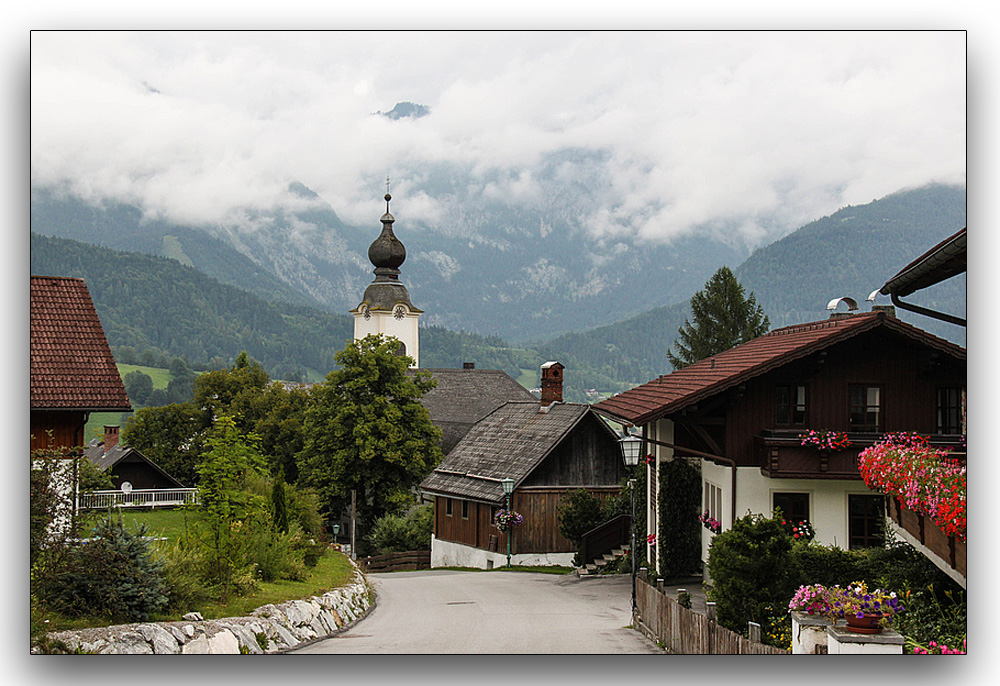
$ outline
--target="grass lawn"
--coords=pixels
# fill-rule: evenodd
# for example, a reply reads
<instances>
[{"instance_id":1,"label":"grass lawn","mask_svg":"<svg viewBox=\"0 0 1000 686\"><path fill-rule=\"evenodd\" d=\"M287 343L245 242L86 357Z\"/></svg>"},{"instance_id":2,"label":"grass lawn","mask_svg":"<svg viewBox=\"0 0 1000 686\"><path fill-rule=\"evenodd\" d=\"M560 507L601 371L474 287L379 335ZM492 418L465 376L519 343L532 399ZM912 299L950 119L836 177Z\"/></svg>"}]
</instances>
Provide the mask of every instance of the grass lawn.
<instances>
[{"instance_id":1,"label":"grass lawn","mask_svg":"<svg viewBox=\"0 0 1000 686\"><path fill-rule=\"evenodd\" d=\"M228 603L206 602L199 606L179 609L174 613L158 615L151 621L179 621L188 611L198 611L207 619L249 615L257 607L318 595L346 585L353 580L354 569L347 555L329 549L322 556L304 581L279 581L259 584L257 592L247 597L231 597ZM179 508L142 511L123 511L123 518L127 527L133 527L140 522L148 524L150 535L175 540L193 520L194 514ZM94 618L66 618L46 613L44 618L49 620L46 629L50 631L105 626L108 622Z\"/></svg>"}]
</instances>

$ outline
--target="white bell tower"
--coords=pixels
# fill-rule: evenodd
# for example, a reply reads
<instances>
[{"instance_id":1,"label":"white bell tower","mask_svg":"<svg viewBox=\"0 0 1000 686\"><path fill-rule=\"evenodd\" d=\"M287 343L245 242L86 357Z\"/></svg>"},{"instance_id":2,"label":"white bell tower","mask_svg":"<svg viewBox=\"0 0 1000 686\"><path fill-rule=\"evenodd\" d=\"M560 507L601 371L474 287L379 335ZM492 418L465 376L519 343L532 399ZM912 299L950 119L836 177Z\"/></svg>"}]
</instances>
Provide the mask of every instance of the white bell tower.
<instances>
[{"instance_id":1,"label":"white bell tower","mask_svg":"<svg viewBox=\"0 0 1000 686\"><path fill-rule=\"evenodd\" d=\"M386 202L386 212L381 216L382 232L369 247L368 256L374 267L375 280L367 287L361 303L350 312L354 317L354 339L359 340L370 334L380 334L397 338L403 344L399 352L413 358L413 367L419 367L419 342L418 319L422 312L412 304L407 289L398 279L400 265L405 261L406 249L393 232L392 226L395 220L389 210L391 195L387 192L384 198Z\"/></svg>"}]
</instances>

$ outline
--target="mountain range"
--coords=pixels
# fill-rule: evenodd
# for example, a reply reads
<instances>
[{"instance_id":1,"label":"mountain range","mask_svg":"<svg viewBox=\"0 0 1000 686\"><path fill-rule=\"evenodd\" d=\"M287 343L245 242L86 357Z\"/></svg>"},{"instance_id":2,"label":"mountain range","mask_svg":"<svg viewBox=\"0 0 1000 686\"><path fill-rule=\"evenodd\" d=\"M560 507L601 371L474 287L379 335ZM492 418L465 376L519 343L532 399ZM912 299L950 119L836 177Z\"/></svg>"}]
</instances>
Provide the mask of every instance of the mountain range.
<instances>
[{"instance_id":1,"label":"mountain range","mask_svg":"<svg viewBox=\"0 0 1000 686\"><path fill-rule=\"evenodd\" d=\"M642 251L627 246L598 267L593 255L600 248L572 238L572 230L513 230L518 209L480 215L504 220L443 242L439 234L408 232L404 221L395 222L409 253L401 275L418 307L424 308L421 356L425 366L459 366L463 361L504 369L530 387L542 361L559 358L567 367L567 394L581 400L587 389L610 394L670 370L665 356L687 314L687 300L723 264L736 264L735 274L768 313L773 327L825 318L827 301L845 295L860 301L918 255L965 225L965 189L935 185L895 194L818 219L748 256L712 238ZM122 204L92 205L42 188L32 189L32 272L86 277L113 346L153 347L203 363L214 357L228 360L245 348L274 373L316 377L332 369L332 354L350 338L351 323L346 314L372 279L365 250L378 231L346 225L305 186L294 190L313 204L311 210L269 217L258 231L203 230L144 218L140 209ZM913 297L923 305L962 316L966 312L964 274ZM965 329L901 311L899 317L964 346ZM544 211L523 209L525 223ZM170 306L154 304L166 296L155 289L167 289ZM550 226L557 226L559 213L553 212ZM590 279L604 285L585 288Z\"/></svg>"}]
</instances>

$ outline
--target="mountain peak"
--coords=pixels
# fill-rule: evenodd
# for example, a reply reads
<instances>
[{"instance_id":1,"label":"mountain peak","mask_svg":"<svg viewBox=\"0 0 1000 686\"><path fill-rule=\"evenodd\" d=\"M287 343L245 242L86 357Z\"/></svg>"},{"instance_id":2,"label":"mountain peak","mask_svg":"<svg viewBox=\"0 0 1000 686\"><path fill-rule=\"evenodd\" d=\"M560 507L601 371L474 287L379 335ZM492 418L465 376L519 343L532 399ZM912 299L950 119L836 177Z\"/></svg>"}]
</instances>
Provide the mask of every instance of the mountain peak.
<instances>
[{"instance_id":1,"label":"mountain peak","mask_svg":"<svg viewBox=\"0 0 1000 686\"><path fill-rule=\"evenodd\" d=\"M405 101L396 104L393 109L388 112L382 112L380 111L376 113L393 120L397 120L403 118L411 118L416 119L427 115L431 112L429 107L411 102Z\"/></svg>"}]
</instances>

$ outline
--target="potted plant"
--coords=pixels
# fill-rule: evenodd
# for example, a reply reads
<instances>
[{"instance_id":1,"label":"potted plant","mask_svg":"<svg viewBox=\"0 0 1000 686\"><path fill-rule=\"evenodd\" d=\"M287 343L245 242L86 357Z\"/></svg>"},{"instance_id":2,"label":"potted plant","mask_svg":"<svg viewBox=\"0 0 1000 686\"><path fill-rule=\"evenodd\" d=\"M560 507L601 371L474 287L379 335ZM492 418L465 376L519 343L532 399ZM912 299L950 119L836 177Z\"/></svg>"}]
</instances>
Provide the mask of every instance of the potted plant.
<instances>
[{"instance_id":1,"label":"potted plant","mask_svg":"<svg viewBox=\"0 0 1000 686\"><path fill-rule=\"evenodd\" d=\"M827 616L835 620L841 618L847 621L847 630L856 633L880 633L885 625L890 624L897 613L905 609L895 593L881 589L869 590L865 582L855 582L844 588L836 586L827 590L826 601L828 605Z\"/></svg>"},{"instance_id":2,"label":"potted plant","mask_svg":"<svg viewBox=\"0 0 1000 686\"><path fill-rule=\"evenodd\" d=\"M806 433L799 435L802 446L810 446L821 451L837 451L845 449L851 445L846 433L837 431L823 430L810 430Z\"/></svg>"},{"instance_id":3,"label":"potted plant","mask_svg":"<svg viewBox=\"0 0 1000 686\"><path fill-rule=\"evenodd\" d=\"M828 643L826 629L834 622L829 616L829 589L821 585L801 585L789 603L789 609L792 621L792 653L797 654L814 654L821 645L824 649Z\"/></svg>"}]
</instances>

